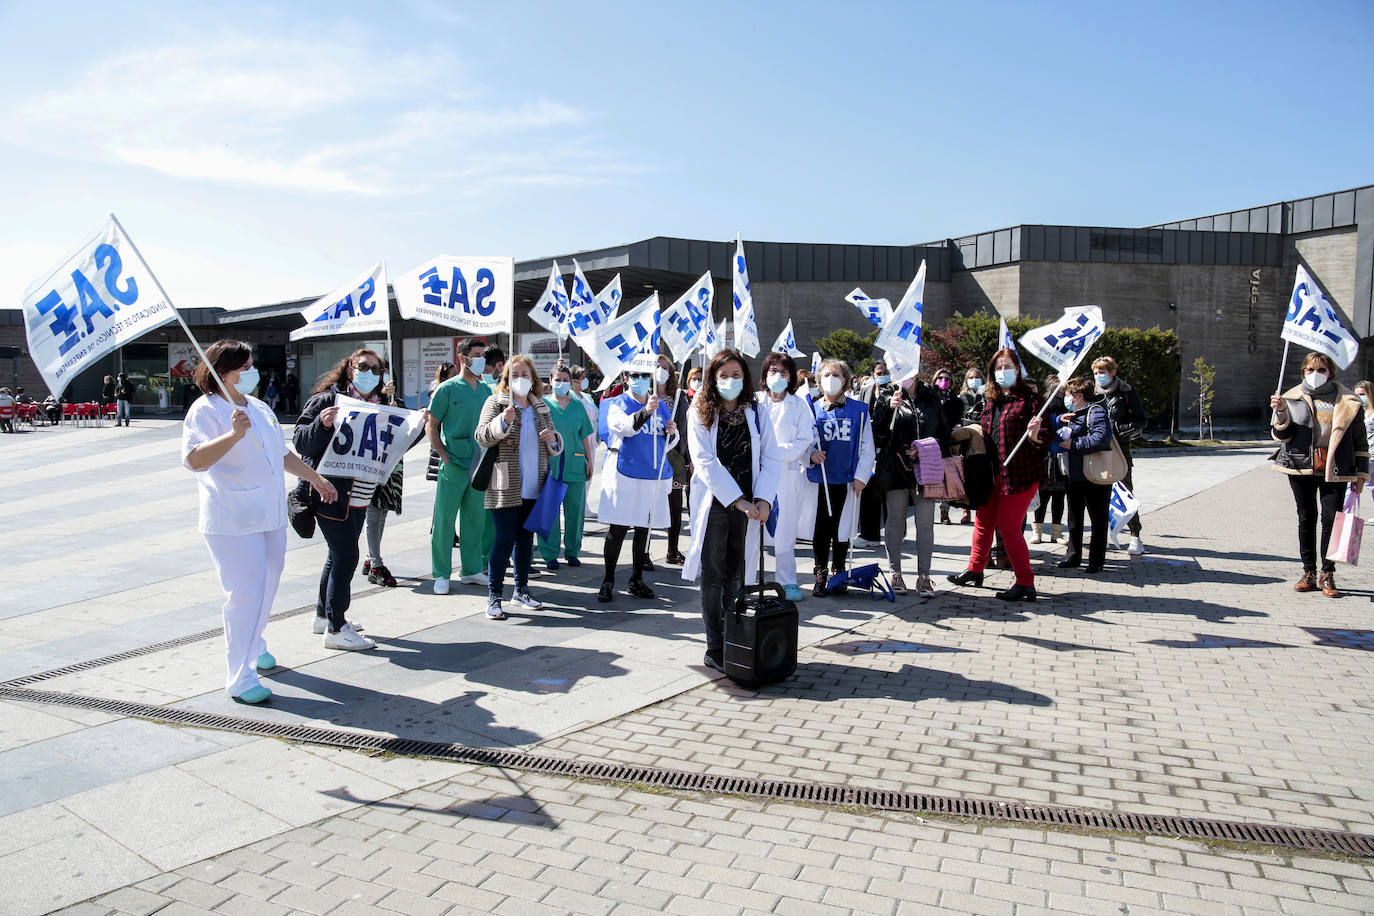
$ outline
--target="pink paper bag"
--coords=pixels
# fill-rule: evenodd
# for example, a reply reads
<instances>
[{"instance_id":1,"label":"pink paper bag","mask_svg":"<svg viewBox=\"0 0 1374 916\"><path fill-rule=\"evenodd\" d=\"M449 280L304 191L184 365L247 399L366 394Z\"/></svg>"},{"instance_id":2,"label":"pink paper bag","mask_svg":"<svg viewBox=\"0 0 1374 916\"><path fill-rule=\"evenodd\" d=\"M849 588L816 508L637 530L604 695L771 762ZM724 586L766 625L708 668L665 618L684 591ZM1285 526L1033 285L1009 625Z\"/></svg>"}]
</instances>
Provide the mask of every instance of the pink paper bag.
<instances>
[{"instance_id":1,"label":"pink paper bag","mask_svg":"<svg viewBox=\"0 0 1374 916\"><path fill-rule=\"evenodd\" d=\"M1356 513L1359 497L1352 488L1349 492L1344 505L1344 509L1336 515L1327 554L1327 559L1352 565L1358 565L1364 522Z\"/></svg>"}]
</instances>

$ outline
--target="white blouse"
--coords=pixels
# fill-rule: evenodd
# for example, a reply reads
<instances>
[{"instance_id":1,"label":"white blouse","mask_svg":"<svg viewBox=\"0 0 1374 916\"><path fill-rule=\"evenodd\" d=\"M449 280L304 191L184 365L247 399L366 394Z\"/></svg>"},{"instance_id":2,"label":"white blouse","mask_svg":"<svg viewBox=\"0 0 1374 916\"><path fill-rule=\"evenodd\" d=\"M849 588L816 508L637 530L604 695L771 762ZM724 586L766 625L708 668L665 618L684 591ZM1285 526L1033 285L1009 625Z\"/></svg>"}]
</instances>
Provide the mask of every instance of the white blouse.
<instances>
[{"instance_id":1,"label":"white blouse","mask_svg":"<svg viewBox=\"0 0 1374 916\"><path fill-rule=\"evenodd\" d=\"M288 452L283 432L271 409L261 400L248 395L245 410L250 417L251 431L208 469L196 472L200 499L200 533L219 535L244 535L277 530L287 524L284 476L284 458ZM234 406L219 394L201 396L193 403L184 420L182 443L183 465L190 470L189 455L194 449L231 431Z\"/></svg>"}]
</instances>

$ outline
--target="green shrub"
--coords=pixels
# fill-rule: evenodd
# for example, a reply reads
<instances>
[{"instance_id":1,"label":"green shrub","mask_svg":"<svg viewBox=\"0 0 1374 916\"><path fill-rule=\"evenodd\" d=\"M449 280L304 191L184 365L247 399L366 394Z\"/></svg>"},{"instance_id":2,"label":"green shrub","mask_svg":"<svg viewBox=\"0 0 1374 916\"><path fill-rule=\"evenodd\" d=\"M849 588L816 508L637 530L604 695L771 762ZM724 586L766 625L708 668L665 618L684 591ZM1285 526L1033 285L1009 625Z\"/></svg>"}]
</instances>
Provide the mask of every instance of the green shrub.
<instances>
[{"instance_id":1,"label":"green shrub","mask_svg":"<svg viewBox=\"0 0 1374 916\"><path fill-rule=\"evenodd\" d=\"M853 373L857 375L870 374L874 363L873 354L874 344L879 333L877 329L865 337L849 329L838 329L830 334L816 340L817 349L825 359L837 359L845 361Z\"/></svg>"}]
</instances>

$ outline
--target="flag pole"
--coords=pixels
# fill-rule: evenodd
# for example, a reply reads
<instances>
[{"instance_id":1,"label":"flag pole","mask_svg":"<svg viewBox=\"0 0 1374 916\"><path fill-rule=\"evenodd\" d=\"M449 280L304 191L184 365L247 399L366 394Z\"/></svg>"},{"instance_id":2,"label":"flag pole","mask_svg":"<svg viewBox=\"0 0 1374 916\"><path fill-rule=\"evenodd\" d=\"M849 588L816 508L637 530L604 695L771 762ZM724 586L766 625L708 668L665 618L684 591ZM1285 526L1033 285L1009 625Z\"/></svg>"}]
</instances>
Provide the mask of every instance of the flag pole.
<instances>
[{"instance_id":1,"label":"flag pole","mask_svg":"<svg viewBox=\"0 0 1374 916\"><path fill-rule=\"evenodd\" d=\"M1036 417L1042 417L1045 412L1053 402L1053 400L1065 386L1068 383L1062 380L1051 396L1046 399ZM1007 467L1012 459L1019 450L1021 446L1028 438L1029 433L1028 428L1022 434L1016 445L1008 456L1004 462L1003 467ZM1076 363L1073 371L1076 371L1077 365ZM1071 377L1072 372L1068 373Z\"/></svg>"},{"instance_id":2,"label":"flag pole","mask_svg":"<svg viewBox=\"0 0 1374 916\"><path fill-rule=\"evenodd\" d=\"M1290 341L1285 338L1283 356L1275 394L1277 397L1282 391L1283 378L1286 371L1286 365L1288 357Z\"/></svg>"}]
</instances>

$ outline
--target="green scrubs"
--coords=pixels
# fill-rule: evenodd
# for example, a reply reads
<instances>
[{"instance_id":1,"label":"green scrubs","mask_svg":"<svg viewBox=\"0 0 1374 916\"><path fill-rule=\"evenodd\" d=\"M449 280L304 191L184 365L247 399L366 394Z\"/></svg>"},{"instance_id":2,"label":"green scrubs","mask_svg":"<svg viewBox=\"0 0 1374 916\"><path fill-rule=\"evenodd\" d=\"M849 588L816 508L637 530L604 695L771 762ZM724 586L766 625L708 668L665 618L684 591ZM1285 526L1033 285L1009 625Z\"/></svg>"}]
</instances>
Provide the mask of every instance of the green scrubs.
<instances>
[{"instance_id":1,"label":"green scrubs","mask_svg":"<svg viewBox=\"0 0 1374 916\"><path fill-rule=\"evenodd\" d=\"M428 408L439 424L448 460L442 463L439 471L432 526L432 573L435 578L452 578L452 555L456 521L460 532L460 575L467 576L482 572L486 569L494 537L490 514L484 509L484 493L472 488L469 479L470 467L478 450L473 436L482 408L493 391L480 381L474 387L460 376L444 381L435 391Z\"/></svg>"},{"instance_id":2,"label":"green scrubs","mask_svg":"<svg viewBox=\"0 0 1374 916\"><path fill-rule=\"evenodd\" d=\"M585 439L594 433L595 428L582 402L575 397L570 398L567 408L560 408L555 397L549 396L544 399L549 406L556 431L562 436L564 445L563 474L562 479L568 486L562 506L563 524L555 517L547 539L543 537L538 538L539 550L545 561L555 560L559 554L561 539L565 557L579 558L583 533L588 478ZM559 465L551 460L550 471L557 471Z\"/></svg>"}]
</instances>

